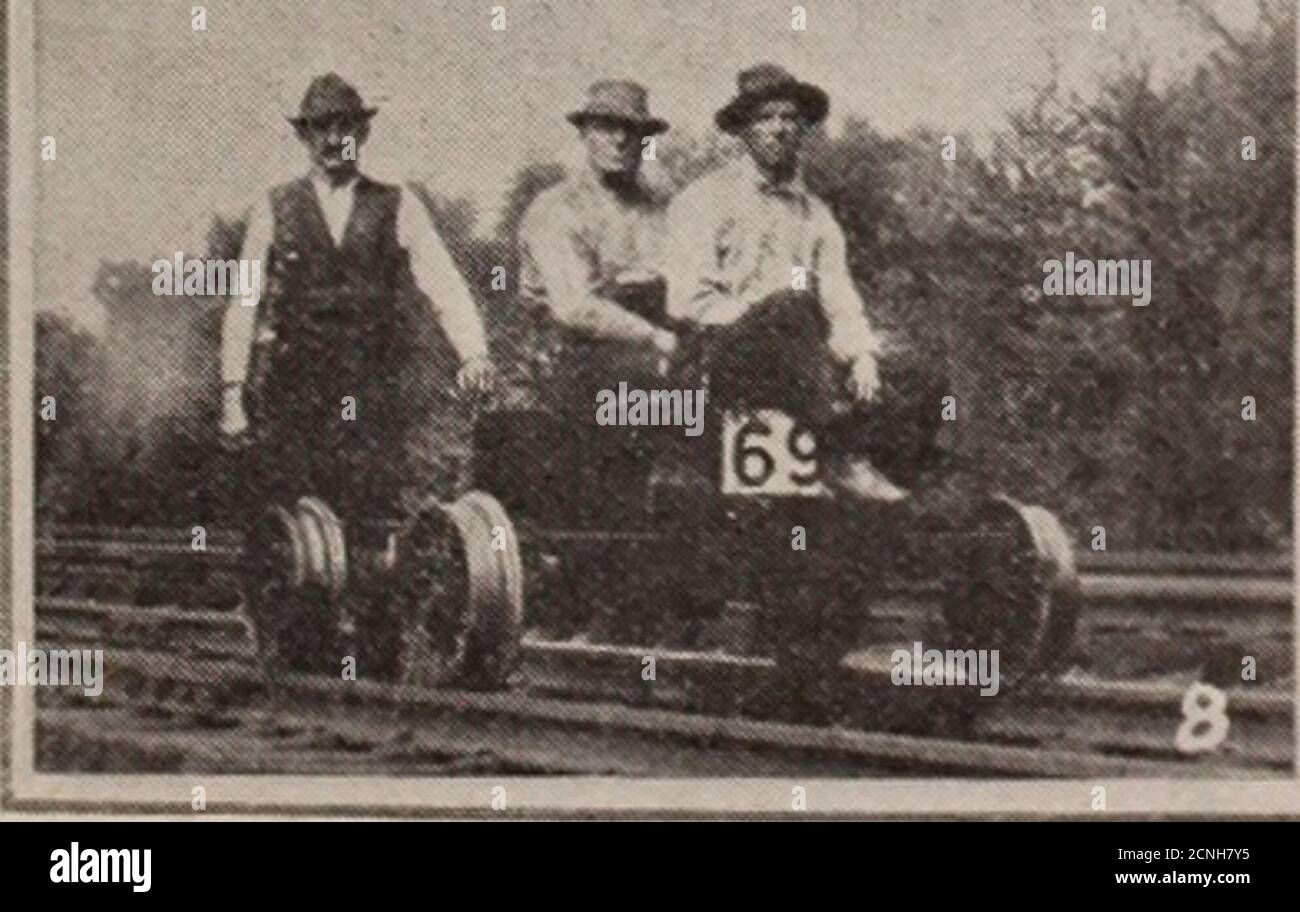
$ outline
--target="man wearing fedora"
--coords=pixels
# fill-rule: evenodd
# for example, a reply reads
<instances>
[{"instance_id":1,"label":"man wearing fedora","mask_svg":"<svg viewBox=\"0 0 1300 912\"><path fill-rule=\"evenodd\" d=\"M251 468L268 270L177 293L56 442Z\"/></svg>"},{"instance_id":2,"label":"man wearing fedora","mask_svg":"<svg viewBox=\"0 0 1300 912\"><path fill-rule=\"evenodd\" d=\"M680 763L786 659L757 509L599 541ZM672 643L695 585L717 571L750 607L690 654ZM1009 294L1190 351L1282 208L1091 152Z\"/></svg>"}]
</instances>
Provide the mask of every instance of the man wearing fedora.
<instances>
[{"instance_id":1,"label":"man wearing fedora","mask_svg":"<svg viewBox=\"0 0 1300 912\"><path fill-rule=\"evenodd\" d=\"M544 309L558 329L559 354L544 381L543 402L575 437L580 464L572 472L580 521L619 515L621 508L636 512L642 476L648 477L648 441L642 429L598 427L595 422L597 390L617 388L619 380L644 388L656 377L660 362L673 352L678 341L664 319L666 304L662 262L667 195L648 184L641 172L645 139L666 131L668 123L649 114L646 89L634 82L604 79L591 85L585 106L567 115L585 144L585 164L577 172L538 196L525 214L520 226L521 290L524 305Z\"/></svg>"},{"instance_id":2,"label":"man wearing fedora","mask_svg":"<svg viewBox=\"0 0 1300 912\"><path fill-rule=\"evenodd\" d=\"M313 80L292 123L310 158L309 174L275 188L253 205L242 255L262 259L268 273L259 307L233 300L225 315L221 344L222 400L221 431L231 439L241 439L252 421L253 501L289 503L307 492L323 497L341 516L392 515L399 506L404 435L411 425L410 397L420 391L401 389L401 381L410 379L406 366L419 355L409 342L431 314L459 364L456 380L463 389L483 389L492 376L483 326L476 304L419 200L360 173L357 158L377 109L365 105L356 89L334 73Z\"/></svg>"},{"instance_id":3,"label":"man wearing fedora","mask_svg":"<svg viewBox=\"0 0 1300 912\"><path fill-rule=\"evenodd\" d=\"M864 457L863 429L880 425L882 340L869 321L847 266L845 236L826 204L807 190L800 172L801 153L808 134L828 114L829 98L821 88L801 81L776 65L762 64L739 73L737 96L715 115L719 129L740 138L748 155L697 180L678 195L669 213L669 314L699 327L689 359L710 377L710 400L719 406L784 407L814 430L831 484L870 500L897 501L907 495Z\"/></svg>"},{"instance_id":4,"label":"man wearing fedora","mask_svg":"<svg viewBox=\"0 0 1300 912\"><path fill-rule=\"evenodd\" d=\"M549 430L530 435L546 451L534 460L530 478L549 477L544 491L533 495L563 516L547 518L590 528L630 528L645 520L646 489L652 464L653 428L597 426L597 392L625 383L644 390L659 386L660 370L678 343L667 322L662 258L668 195L648 183L641 170L646 139L664 132L669 124L649 112L646 88L627 80L601 80L590 86L585 104L567 115L585 146L585 164L532 201L520 225L521 304L544 317L553 354L538 376L544 413L537 422ZM611 590L598 582L604 573L620 574L612 555L597 567L570 568L566 576L604 590L606 608ZM580 606L593 604L581 593L571 593L557 633L572 632L589 620ZM512 471L502 466L497 473L506 477Z\"/></svg>"},{"instance_id":5,"label":"man wearing fedora","mask_svg":"<svg viewBox=\"0 0 1300 912\"><path fill-rule=\"evenodd\" d=\"M668 123L649 114L646 90L634 82L606 79L591 86L586 106L566 116L578 129L586 149L586 167L536 198L521 222L522 289L529 302L546 307L558 323L601 341L628 344L643 352L672 353L676 337L661 326L663 302L649 291L657 285L662 296L662 249L665 232L666 195L648 185L641 173L644 140L668 129Z\"/></svg>"}]
</instances>

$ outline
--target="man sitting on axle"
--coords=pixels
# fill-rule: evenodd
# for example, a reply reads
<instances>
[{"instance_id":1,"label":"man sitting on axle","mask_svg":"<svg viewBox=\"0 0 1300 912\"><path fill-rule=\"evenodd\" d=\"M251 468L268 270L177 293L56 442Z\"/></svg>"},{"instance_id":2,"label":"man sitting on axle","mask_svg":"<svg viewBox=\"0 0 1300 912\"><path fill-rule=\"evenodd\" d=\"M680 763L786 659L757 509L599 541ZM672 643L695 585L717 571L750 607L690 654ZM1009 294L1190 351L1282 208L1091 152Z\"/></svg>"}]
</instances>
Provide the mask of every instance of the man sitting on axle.
<instances>
[{"instance_id":1,"label":"man sitting on axle","mask_svg":"<svg viewBox=\"0 0 1300 912\"><path fill-rule=\"evenodd\" d=\"M748 156L697 180L676 198L669 211L669 315L701 327L691 358L710 381L710 404L724 408L781 408L814 432L832 486L866 499L897 502L908 494L879 471L866 456L881 445L880 422L882 340L869 321L847 266L845 237L827 205L807 190L800 169L801 151L812 128L824 119L830 106L826 92L766 63L741 72L738 95L715 116L720 129L741 138Z\"/></svg>"},{"instance_id":2,"label":"man sitting on axle","mask_svg":"<svg viewBox=\"0 0 1300 912\"><path fill-rule=\"evenodd\" d=\"M625 80L603 80L591 85L585 106L567 115L584 143L586 161L577 173L539 195L525 214L520 229L523 300L546 310L559 333L559 354L544 381L548 411L563 425L565 444L577 458L562 471L571 487L572 518L581 525L616 526L637 522L644 511L645 488L650 474L653 431L642 427L603 427L597 420L600 391L618 389L620 383L643 390L658 387L661 363L676 350L677 337L666 324L662 258L667 195L647 182L641 171L646 143L669 126L649 113L646 89Z\"/></svg>"}]
</instances>

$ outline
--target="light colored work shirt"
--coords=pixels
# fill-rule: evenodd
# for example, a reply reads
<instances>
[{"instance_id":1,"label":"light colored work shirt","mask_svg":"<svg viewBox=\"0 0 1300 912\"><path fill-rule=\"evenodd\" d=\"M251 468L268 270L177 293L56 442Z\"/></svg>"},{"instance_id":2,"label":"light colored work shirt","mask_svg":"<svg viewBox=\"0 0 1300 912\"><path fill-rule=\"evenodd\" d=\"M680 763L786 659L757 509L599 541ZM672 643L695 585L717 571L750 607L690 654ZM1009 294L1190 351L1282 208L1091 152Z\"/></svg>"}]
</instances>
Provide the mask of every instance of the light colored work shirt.
<instances>
[{"instance_id":1,"label":"light colored work shirt","mask_svg":"<svg viewBox=\"0 0 1300 912\"><path fill-rule=\"evenodd\" d=\"M433 314L462 361L487 355L486 337L478 307L444 244L420 202L404 191L397 218L397 241L408 253L415 283L431 303ZM227 383L245 381L255 331L260 292L246 301L234 300L227 309L223 329L221 351L222 380ZM334 244L340 245L353 206L356 179L337 187L313 173L311 182ZM253 205L241 256L261 259L264 266L267 251L273 239L273 218L268 194L263 196Z\"/></svg>"},{"instance_id":2,"label":"light colored work shirt","mask_svg":"<svg viewBox=\"0 0 1300 912\"><path fill-rule=\"evenodd\" d=\"M861 355L879 353L881 341L865 316L864 304L848 271L844 235L827 205L807 190L801 177L773 186L747 156L699 179L680 193L669 210L668 279L668 309L670 316L707 325L730 324L745 314L752 306L776 292L816 286L830 331L828 344L835 357L847 362Z\"/></svg>"},{"instance_id":3,"label":"light colored work shirt","mask_svg":"<svg viewBox=\"0 0 1300 912\"><path fill-rule=\"evenodd\" d=\"M620 195L606 187L592 171L585 170L540 194L526 212L520 226L521 290L525 298L548 307L556 320L567 326L588 330L601 338L648 342L657 328L653 324L608 298L608 291L621 283L663 277L663 251L666 228L666 196L641 184L634 194Z\"/></svg>"}]
</instances>

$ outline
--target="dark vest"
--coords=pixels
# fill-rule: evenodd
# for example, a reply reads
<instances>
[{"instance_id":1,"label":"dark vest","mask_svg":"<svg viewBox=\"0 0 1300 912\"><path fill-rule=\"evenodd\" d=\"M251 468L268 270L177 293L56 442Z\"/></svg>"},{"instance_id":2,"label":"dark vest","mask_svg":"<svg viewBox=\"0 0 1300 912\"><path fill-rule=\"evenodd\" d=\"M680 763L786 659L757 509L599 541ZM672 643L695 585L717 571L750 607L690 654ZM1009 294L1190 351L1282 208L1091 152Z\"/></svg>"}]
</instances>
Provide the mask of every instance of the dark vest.
<instances>
[{"instance_id":1,"label":"dark vest","mask_svg":"<svg viewBox=\"0 0 1300 912\"><path fill-rule=\"evenodd\" d=\"M270 407L284 411L315 401L336 410L341 395L366 396L367 410L390 407L383 382L396 368L394 346L400 341L403 304L413 287L407 252L397 244L397 219L401 190L361 177L355 186L352 209L342 239L336 248L310 181L307 177L274 188L270 194L274 236L267 257L267 318L277 337L266 383Z\"/></svg>"}]
</instances>

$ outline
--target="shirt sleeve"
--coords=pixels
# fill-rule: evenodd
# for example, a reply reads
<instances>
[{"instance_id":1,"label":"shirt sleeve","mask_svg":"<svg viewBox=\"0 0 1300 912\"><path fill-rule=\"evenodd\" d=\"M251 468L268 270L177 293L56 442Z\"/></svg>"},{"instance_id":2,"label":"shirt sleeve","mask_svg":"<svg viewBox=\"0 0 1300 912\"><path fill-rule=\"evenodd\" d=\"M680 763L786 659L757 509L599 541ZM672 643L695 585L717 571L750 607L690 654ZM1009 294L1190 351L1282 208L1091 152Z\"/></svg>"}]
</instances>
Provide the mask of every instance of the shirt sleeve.
<instances>
[{"instance_id":1,"label":"shirt sleeve","mask_svg":"<svg viewBox=\"0 0 1300 912\"><path fill-rule=\"evenodd\" d=\"M398 243L408 251L415 283L430 301L433 313L463 363L473 358L486 357L488 352L485 330L479 309L470 291L423 206L404 192L398 215Z\"/></svg>"},{"instance_id":2,"label":"shirt sleeve","mask_svg":"<svg viewBox=\"0 0 1300 912\"><path fill-rule=\"evenodd\" d=\"M697 185L683 192L670 207L668 217L669 240L667 245L668 281L668 311L670 316L703 324L730 323L744 310L730 279L722 265L727 251L723 248L721 219L726 217L719 208L720 202L708 188Z\"/></svg>"},{"instance_id":3,"label":"shirt sleeve","mask_svg":"<svg viewBox=\"0 0 1300 912\"><path fill-rule=\"evenodd\" d=\"M879 355L882 342L866 317L864 304L848 269L845 242L842 230L828 211L822 219L821 246L817 275L820 298L830 329L828 345L835 357L843 361L851 361L862 355Z\"/></svg>"},{"instance_id":4,"label":"shirt sleeve","mask_svg":"<svg viewBox=\"0 0 1300 912\"><path fill-rule=\"evenodd\" d=\"M553 208L544 207L529 214L520 231L525 256L529 257L545 289L545 299L554 317L567 326L587 330L602 338L632 341L650 341L658 329L653 324L599 293L599 277L593 255Z\"/></svg>"},{"instance_id":5,"label":"shirt sleeve","mask_svg":"<svg viewBox=\"0 0 1300 912\"><path fill-rule=\"evenodd\" d=\"M238 256L257 260L259 273L252 295L244 298L236 296L231 298L224 313L220 350L222 384L245 383L250 365L250 356L257 332L257 308L261 302L266 274L264 263L272 238L272 221L269 203L265 197L261 197L251 206L247 230Z\"/></svg>"}]
</instances>

